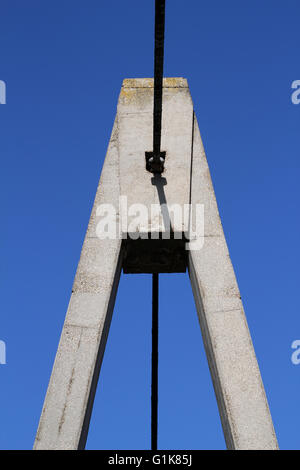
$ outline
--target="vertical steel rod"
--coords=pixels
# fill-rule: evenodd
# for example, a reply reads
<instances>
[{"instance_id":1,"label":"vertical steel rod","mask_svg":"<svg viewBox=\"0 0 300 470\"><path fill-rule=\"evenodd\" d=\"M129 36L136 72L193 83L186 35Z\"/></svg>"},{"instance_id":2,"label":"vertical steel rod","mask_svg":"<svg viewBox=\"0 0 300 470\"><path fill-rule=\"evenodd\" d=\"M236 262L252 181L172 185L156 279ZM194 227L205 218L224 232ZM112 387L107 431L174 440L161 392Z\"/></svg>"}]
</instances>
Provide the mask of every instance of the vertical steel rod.
<instances>
[{"instance_id":1,"label":"vertical steel rod","mask_svg":"<svg viewBox=\"0 0 300 470\"><path fill-rule=\"evenodd\" d=\"M147 171L151 171L153 173L161 174L164 169L165 152L161 152L161 139L162 117L163 80L164 47L165 23L165 0L155 0L155 24L154 59L154 89L153 112L153 152L146 152L146 167Z\"/></svg>"},{"instance_id":2,"label":"vertical steel rod","mask_svg":"<svg viewBox=\"0 0 300 470\"><path fill-rule=\"evenodd\" d=\"M151 406L151 450L157 450L158 422L158 299L159 277L159 273L154 273L152 276L152 371Z\"/></svg>"},{"instance_id":3,"label":"vertical steel rod","mask_svg":"<svg viewBox=\"0 0 300 470\"><path fill-rule=\"evenodd\" d=\"M155 5L155 40L154 63L154 119L153 146L154 160L159 160L161 148L160 149L161 141L161 131L162 109L163 76L164 48L165 11L165 0L156 0Z\"/></svg>"},{"instance_id":4,"label":"vertical steel rod","mask_svg":"<svg viewBox=\"0 0 300 470\"><path fill-rule=\"evenodd\" d=\"M153 153L154 163L159 169L160 165L161 137L162 105L163 81L164 42L165 16L165 0L155 0L155 40L154 63L154 97L153 120ZM152 373L151 396L151 450L157 450L158 434L158 303L159 273L153 273L152 278Z\"/></svg>"}]
</instances>

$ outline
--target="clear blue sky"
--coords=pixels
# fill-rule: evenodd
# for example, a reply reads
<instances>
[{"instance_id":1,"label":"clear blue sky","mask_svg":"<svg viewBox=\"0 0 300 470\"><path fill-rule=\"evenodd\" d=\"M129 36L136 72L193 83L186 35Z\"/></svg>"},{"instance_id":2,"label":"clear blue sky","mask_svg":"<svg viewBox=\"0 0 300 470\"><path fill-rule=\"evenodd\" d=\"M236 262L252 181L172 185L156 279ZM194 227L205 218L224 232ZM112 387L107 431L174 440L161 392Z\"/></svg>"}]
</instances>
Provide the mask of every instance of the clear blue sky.
<instances>
[{"instance_id":1,"label":"clear blue sky","mask_svg":"<svg viewBox=\"0 0 300 470\"><path fill-rule=\"evenodd\" d=\"M7 105L0 105L1 206L0 283L0 339L7 343L7 365L0 365L0 449L28 449L32 447L67 307L84 236L112 127L118 96L123 78L153 76L153 23L154 1L44 0L2 0L0 7L0 78L7 84ZM218 201L222 221L236 274L279 442L281 449L300 449L299 406L300 367L291 363L291 343L300 337L299 286L300 252L299 248L300 106L291 103L291 83L300 78L299 55L300 32L299 25L300 5L298 0L190 1L168 0L166 15L165 76L185 76L189 83ZM187 275L162 275L160 289L159 449L224 449L225 445L190 286ZM150 275L122 276L96 397L87 449L147 449L150 445L151 279Z\"/></svg>"}]
</instances>

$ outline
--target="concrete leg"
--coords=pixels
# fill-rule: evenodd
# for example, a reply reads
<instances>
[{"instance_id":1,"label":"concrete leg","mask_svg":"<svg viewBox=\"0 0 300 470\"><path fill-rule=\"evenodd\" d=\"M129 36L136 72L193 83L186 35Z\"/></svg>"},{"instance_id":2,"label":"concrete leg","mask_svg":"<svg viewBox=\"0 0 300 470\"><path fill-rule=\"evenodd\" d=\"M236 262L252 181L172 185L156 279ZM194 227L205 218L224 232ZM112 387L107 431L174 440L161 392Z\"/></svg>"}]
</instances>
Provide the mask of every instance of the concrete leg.
<instances>
[{"instance_id":1,"label":"concrete leg","mask_svg":"<svg viewBox=\"0 0 300 470\"><path fill-rule=\"evenodd\" d=\"M99 374L113 310L122 265L121 242L118 236L116 240L100 239L96 235L97 219L97 208L100 203L111 203L118 207L119 191L118 166L118 133L116 122L113 131L95 200L74 283L71 297L53 369L33 449L84 449Z\"/></svg>"},{"instance_id":2,"label":"concrete leg","mask_svg":"<svg viewBox=\"0 0 300 470\"><path fill-rule=\"evenodd\" d=\"M276 449L278 446L267 401L240 296L239 290L229 255L219 215L209 171L196 119L194 123L192 162L191 202L193 206L197 204L204 204L204 243L202 249L189 252L189 272L201 328L208 361L217 400L226 443L229 449Z\"/></svg>"}]
</instances>

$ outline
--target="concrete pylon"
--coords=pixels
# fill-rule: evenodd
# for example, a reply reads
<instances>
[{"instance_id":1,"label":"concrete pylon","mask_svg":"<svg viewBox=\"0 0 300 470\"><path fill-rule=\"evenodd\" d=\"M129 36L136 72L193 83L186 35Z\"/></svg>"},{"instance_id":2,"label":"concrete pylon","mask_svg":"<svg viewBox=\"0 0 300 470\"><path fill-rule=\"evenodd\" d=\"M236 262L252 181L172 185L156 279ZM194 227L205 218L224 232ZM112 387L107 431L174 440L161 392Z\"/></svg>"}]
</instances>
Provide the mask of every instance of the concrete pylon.
<instances>
[{"instance_id":1,"label":"concrete pylon","mask_svg":"<svg viewBox=\"0 0 300 470\"><path fill-rule=\"evenodd\" d=\"M119 99L117 114L94 203L75 278L70 301L34 445L34 449L81 449L85 446L95 393L111 319L121 270L125 273L184 272L188 269L191 281L200 324L226 442L228 449L278 449L277 442L267 401L233 269L225 240L205 154L187 82L184 78L165 78L163 85L163 114L161 148L166 152L165 171L160 177L145 171L145 152L152 150L153 116L153 79L124 79ZM177 217L179 208L186 217ZM198 208L201 218L195 217Z\"/></svg>"}]
</instances>

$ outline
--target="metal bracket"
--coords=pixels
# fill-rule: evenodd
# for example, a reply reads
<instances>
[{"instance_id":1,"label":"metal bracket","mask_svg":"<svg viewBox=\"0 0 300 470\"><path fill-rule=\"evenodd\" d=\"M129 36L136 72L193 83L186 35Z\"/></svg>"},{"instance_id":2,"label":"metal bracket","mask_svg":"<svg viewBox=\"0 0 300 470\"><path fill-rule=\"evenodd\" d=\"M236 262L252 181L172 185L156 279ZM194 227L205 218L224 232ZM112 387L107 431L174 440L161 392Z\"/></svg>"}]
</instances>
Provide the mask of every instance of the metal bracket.
<instances>
[{"instance_id":1,"label":"metal bracket","mask_svg":"<svg viewBox=\"0 0 300 470\"><path fill-rule=\"evenodd\" d=\"M164 169L164 164L166 156L166 152L164 151L160 152L158 156L153 154L155 153L151 151L147 151L145 152L146 164L146 170L150 172L155 174L159 174L163 173Z\"/></svg>"}]
</instances>

